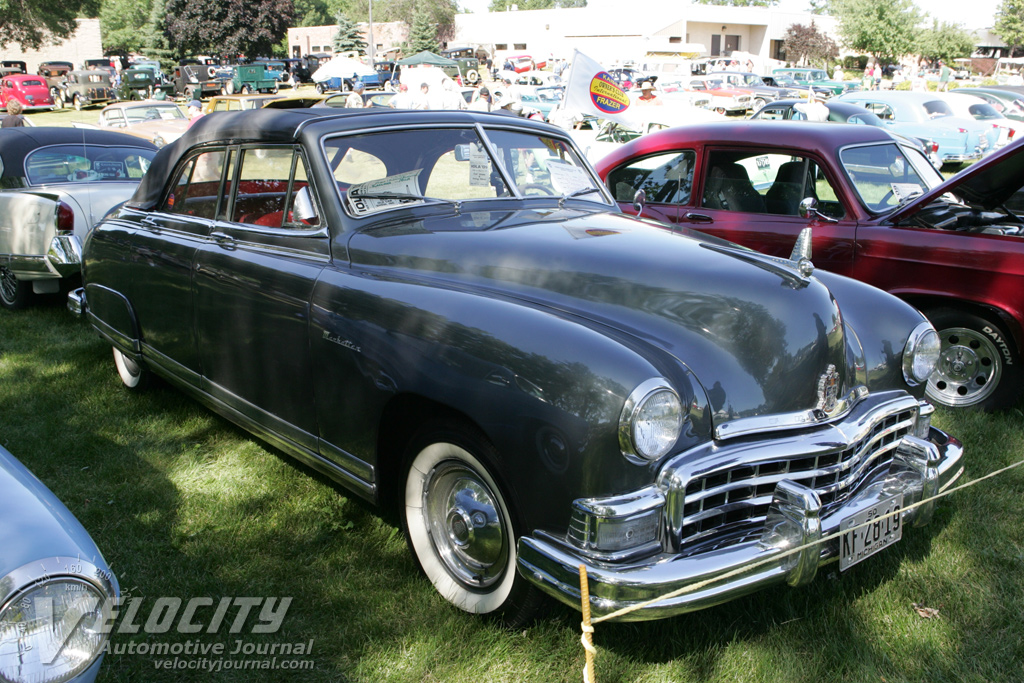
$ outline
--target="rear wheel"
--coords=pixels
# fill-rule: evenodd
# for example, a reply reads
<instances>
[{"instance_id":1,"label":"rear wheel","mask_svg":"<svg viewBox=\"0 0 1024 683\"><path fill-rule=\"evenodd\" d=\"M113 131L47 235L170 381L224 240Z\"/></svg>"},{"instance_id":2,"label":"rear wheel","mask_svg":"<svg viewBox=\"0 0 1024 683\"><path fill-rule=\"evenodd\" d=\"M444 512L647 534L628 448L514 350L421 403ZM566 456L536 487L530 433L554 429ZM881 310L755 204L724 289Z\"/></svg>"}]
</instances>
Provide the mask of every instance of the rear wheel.
<instances>
[{"instance_id":1,"label":"rear wheel","mask_svg":"<svg viewBox=\"0 0 1024 683\"><path fill-rule=\"evenodd\" d=\"M478 430L454 421L444 421L426 426L413 440L407 454L402 524L408 544L421 568L439 593L452 604L469 613L496 616L513 625L524 623L537 608L540 591L520 575L516 568L516 545L521 527L517 514L487 464L497 460L497 451Z\"/></svg>"},{"instance_id":2,"label":"rear wheel","mask_svg":"<svg viewBox=\"0 0 1024 683\"><path fill-rule=\"evenodd\" d=\"M82 109L83 105L82 101L78 94L73 95L73 105L75 109L80 111Z\"/></svg>"},{"instance_id":3,"label":"rear wheel","mask_svg":"<svg viewBox=\"0 0 1024 683\"><path fill-rule=\"evenodd\" d=\"M1022 359L1011 336L998 324L986 318L961 311L944 309L930 313L929 317L939 334L941 345L940 358L936 369L928 381L926 392L929 399L936 403L952 407L976 407L985 410L993 410L1008 407L1017 400L1024 373L1021 367Z\"/></svg>"},{"instance_id":4,"label":"rear wheel","mask_svg":"<svg viewBox=\"0 0 1024 683\"><path fill-rule=\"evenodd\" d=\"M144 388L148 385L150 374L148 369L116 348L113 348L113 354L116 368L120 378L125 387L131 390L140 390Z\"/></svg>"},{"instance_id":5,"label":"rear wheel","mask_svg":"<svg viewBox=\"0 0 1024 683\"><path fill-rule=\"evenodd\" d=\"M243 84L240 90L241 94L246 95L250 94L251 90L249 85L247 84Z\"/></svg>"},{"instance_id":6,"label":"rear wheel","mask_svg":"<svg viewBox=\"0 0 1024 683\"><path fill-rule=\"evenodd\" d=\"M18 310L26 307L29 301L31 294L31 283L19 280L9 268L0 265L0 305L9 310Z\"/></svg>"},{"instance_id":7,"label":"rear wheel","mask_svg":"<svg viewBox=\"0 0 1024 683\"><path fill-rule=\"evenodd\" d=\"M316 92L321 95L325 93L325 86L321 83L317 83L315 86Z\"/></svg>"}]
</instances>

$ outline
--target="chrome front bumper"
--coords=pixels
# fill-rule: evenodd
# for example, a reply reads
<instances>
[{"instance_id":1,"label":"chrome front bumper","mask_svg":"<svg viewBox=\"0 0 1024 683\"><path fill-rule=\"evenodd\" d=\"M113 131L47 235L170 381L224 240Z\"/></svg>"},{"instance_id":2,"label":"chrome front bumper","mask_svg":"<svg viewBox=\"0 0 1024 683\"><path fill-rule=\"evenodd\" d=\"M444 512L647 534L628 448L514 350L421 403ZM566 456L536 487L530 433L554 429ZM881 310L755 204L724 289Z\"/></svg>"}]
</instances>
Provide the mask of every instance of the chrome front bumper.
<instances>
[{"instance_id":1,"label":"chrome front bumper","mask_svg":"<svg viewBox=\"0 0 1024 683\"><path fill-rule=\"evenodd\" d=\"M839 559L839 538L812 545L783 557L786 552L838 532L843 521L902 492L904 509L951 486L963 472L961 444L941 431L931 427L927 441L907 434L895 446L889 468L860 483L850 497L824 510L816 491L786 478L776 483L770 509L761 527L738 530L671 552L663 529L661 552L638 559L618 561L617 557L595 559L594 552L585 552L566 539L539 531L519 541L518 565L521 573L541 589L569 605L580 608L579 565L587 567L592 615L605 615L705 581L712 582L696 590L650 605L618 618L624 622L657 619L710 607L774 584L804 585L815 577L818 567ZM911 528L929 523L935 502L902 513L902 522ZM721 581L716 578L738 570L737 574ZM642 494L649 498L652 487Z\"/></svg>"}]
</instances>

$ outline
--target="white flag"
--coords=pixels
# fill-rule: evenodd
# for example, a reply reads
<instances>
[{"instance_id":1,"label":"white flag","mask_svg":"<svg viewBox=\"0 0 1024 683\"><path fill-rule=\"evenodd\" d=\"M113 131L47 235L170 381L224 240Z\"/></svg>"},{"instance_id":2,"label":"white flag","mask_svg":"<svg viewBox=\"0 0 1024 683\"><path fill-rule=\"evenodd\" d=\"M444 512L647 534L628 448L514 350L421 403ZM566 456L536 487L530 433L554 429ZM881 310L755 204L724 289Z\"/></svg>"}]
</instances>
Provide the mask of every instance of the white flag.
<instances>
[{"instance_id":1,"label":"white flag","mask_svg":"<svg viewBox=\"0 0 1024 683\"><path fill-rule=\"evenodd\" d=\"M569 112L593 115L599 118L629 121L631 117L630 98L617 84L599 63L576 50L574 56L561 108Z\"/></svg>"}]
</instances>

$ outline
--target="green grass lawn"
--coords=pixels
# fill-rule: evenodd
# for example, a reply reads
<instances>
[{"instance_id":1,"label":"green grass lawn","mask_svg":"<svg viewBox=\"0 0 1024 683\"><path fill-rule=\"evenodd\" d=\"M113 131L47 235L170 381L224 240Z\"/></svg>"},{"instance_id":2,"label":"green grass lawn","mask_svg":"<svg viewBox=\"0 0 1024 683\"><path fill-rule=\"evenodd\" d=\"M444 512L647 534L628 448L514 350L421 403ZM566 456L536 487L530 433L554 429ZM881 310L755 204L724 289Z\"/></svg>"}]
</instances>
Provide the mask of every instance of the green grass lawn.
<instances>
[{"instance_id":1,"label":"green grass lawn","mask_svg":"<svg viewBox=\"0 0 1024 683\"><path fill-rule=\"evenodd\" d=\"M420 577L397 529L333 485L162 383L139 395L121 388L108 346L55 299L21 312L0 311L0 442L51 487L89 531L113 567L125 592L144 598L143 616L157 597L293 597L280 633L266 635L114 633L113 645L196 642L234 647L235 638L259 644L313 642L313 671L171 671L155 668L158 656L110 654L99 677L104 681L579 681L583 662L578 612L554 603L533 626L512 632L454 610ZM901 543L842 575L831 565L807 588L764 591L709 610L657 622L597 625L598 681L614 681L1020 681L1024 672L1024 470L1018 470L942 500L931 527L907 530ZM935 421L966 442L967 480L1011 463L1024 453L1024 429L1020 409L993 415L939 411ZM937 618L921 618L912 603L938 609Z\"/></svg>"}]
</instances>

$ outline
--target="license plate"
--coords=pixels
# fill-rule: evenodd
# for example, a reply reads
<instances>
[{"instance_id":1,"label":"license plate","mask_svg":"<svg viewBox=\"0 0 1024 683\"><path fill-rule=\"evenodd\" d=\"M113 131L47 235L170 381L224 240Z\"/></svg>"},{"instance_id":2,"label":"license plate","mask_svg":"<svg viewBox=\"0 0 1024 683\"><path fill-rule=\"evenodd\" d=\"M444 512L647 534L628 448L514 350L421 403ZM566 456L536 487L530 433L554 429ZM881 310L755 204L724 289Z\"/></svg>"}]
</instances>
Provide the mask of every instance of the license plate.
<instances>
[{"instance_id":1,"label":"license plate","mask_svg":"<svg viewBox=\"0 0 1024 683\"><path fill-rule=\"evenodd\" d=\"M840 536L840 570L843 571L900 540L902 535L902 522L900 514L891 514L902 510L903 495L885 500L865 510L842 521L840 527L840 531L851 530ZM873 520L871 524L861 527L860 525Z\"/></svg>"}]
</instances>

